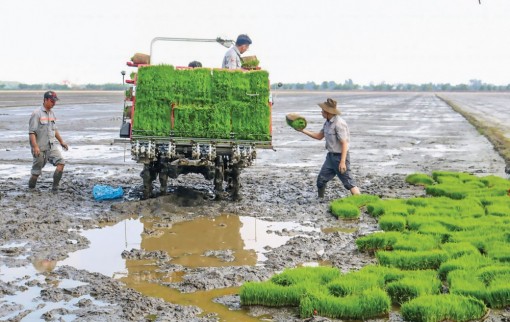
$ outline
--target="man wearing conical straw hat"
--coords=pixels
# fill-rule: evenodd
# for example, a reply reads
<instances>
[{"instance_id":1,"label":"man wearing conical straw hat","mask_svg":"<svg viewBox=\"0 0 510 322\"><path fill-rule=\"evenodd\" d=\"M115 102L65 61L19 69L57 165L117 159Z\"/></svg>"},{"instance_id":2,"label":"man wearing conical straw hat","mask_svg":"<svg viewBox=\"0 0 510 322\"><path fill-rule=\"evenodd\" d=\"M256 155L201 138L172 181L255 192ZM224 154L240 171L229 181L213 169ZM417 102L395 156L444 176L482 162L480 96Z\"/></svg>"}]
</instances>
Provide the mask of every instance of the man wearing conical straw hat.
<instances>
[{"instance_id":1,"label":"man wearing conical straw hat","mask_svg":"<svg viewBox=\"0 0 510 322\"><path fill-rule=\"evenodd\" d=\"M323 199L327 183L336 176L338 176L345 188L354 195L361 194L351 174L350 167L349 149L350 135L349 129L346 122L339 116L341 113L337 106L337 102L329 97L326 102L317 104L322 108L322 115L326 120L320 132L314 132L306 130L297 130L313 138L319 140L325 138L326 142L327 155L323 165L317 178L318 196Z\"/></svg>"}]
</instances>

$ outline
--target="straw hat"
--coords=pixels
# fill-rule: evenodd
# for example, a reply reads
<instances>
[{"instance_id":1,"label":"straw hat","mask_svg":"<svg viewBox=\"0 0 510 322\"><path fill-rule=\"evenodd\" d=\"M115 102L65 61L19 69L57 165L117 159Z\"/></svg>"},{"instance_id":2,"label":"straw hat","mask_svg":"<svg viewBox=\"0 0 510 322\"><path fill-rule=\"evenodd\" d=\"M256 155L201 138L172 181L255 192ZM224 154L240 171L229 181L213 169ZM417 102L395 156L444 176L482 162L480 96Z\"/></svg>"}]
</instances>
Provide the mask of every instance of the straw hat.
<instances>
[{"instance_id":1,"label":"straw hat","mask_svg":"<svg viewBox=\"0 0 510 322\"><path fill-rule=\"evenodd\" d=\"M328 113L337 115L341 114L340 110L337 107L337 102L334 100L330 98L329 98L323 103L318 103L318 104L324 111Z\"/></svg>"}]
</instances>

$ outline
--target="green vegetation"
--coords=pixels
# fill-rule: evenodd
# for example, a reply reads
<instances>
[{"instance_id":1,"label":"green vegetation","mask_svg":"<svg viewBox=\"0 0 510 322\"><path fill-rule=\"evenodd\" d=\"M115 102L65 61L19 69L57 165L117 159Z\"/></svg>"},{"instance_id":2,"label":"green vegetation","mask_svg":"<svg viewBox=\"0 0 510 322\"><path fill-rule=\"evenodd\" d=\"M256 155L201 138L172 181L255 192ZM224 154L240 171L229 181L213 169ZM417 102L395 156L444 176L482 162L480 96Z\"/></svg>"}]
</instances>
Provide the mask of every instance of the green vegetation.
<instances>
[{"instance_id":1,"label":"green vegetation","mask_svg":"<svg viewBox=\"0 0 510 322\"><path fill-rule=\"evenodd\" d=\"M331 204L332 213L336 216L346 218L359 216L360 208L366 206L367 212L379 221L382 232L377 232L358 238L355 243L360 251L374 253L378 261L378 265L367 266L358 271L318 278L319 271L300 271L302 275L292 275L293 270L288 270L266 282L249 284L262 286L268 283L285 288L285 292L294 292L290 296L281 289L260 291L256 301L243 300L247 289L241 289L242 304L275 305L283 300L277 299L280 295L292 300L292 306L299 306L301 317L309 317L315 312L323 316L342 319L366 319L386 314L389 308L388 301L401 306L401 313L407 321L464 321L479 319L487 313L488 308L504 308L510 306L510 197L502 193L510 190L510 181L496 176L479 177L465 173L434 171L430 177L422 174L407 177L415 184L425 185L428 196L406 199L381 199L377 197L364 195L335 200ZM367 301L359 301L360 297L365 297Z\"/></svg>"},{"instance_id":2,"label":"green vegetation","mask_svg":"<svg viewBox=\"0 0 510 322\"><path fill-rule=\"evenodd\" d=\"M417 174L412 174L406 177L406 182L411 184L418 185L423 185L425 186L434 184L434 181L429 175L421 173L415 173Z\"/></svg>"},{"instance_id":3,"label":"green vegetation","mask_svg":"<svg viewBox=\"0 0 510 322\"><path fill-rule=\"evenodd\" d=\"M449 83L425 83L421 84L403 83L389 83L383 82L376 84L363 85L354 83L353 79L347 79L342 83L338 83L334 81L325 81L318 83L311 81L304 83L283 83L281 89L286 90L337 90L348 91L353 90L376 91L393 91L400 92L404 91L417 92L439 92L443 91L448 92L456 91L461 92L471 91L490 92L505 92L510 91L510 84L506 85L497 85L484 83L480 80L470 80L470 84L465 84L463 83L454 85ZM272 89L278 89L275 84Z\"/></svg>"},{"instance_id":4,"label":"green vegetation","mask_svg":"<svg viewBox=\"0 0 510 322\"><path fill-rule=\"evenodd\" d=\"M269 86L268 73L264 71L252 71L248 72L225 70L213 70L205 68L183 69L177 69L169 65L139 67L137 78L136 104L133 125L133 135L156 136L169 136L226 139L230 138L266 141L271 140L269 96Z\"/></svg>"},{"instance_id":5,"label":"green vegetation","mask_svg":"<svg viewBox=\"0 0 510 322\"><path fill-rule=\"evenodd\" d=\"M487 310L483 302L474 298L457 295L448 294L446 295L431 295L421 296L402 305L401 311L404 319L408 321L425 322L446 321L444 320L457 321L468 321L482 318L486 314Z\"/></svg>"},{"instance_id":6,"label":"green vegetation","mask_svg":"<svg viewBox=\"0 0 510 322\"><path fill-rule=\"evenodd\" d=\"M295 120L293 120L291 121L287 119L287 124L293 128L300 131L306 128L307 124L307 121L303 118L299 118Z\"/></svg>"},{"instance_id":7,"label":"green vegetation","mask_svg":"<svg viewBox=\"0 0 510 322\"><path fill-rule=\"evenodd\" d=\"M242 59L242 68L249 69L253 69L259 66L260 61L254 56L250 56Z\"/></svg>"},{"instance_id":8,"label":"green vegetation","mask_svg":"<svg viewBox=\"0 0 510 322\"><path fill-rule=\"evenodd\" d=\"M391 298L393 303L400 305L410 300L424 295L439 294L441 287L441 282L437 277L437 272L433 270L424 270L422 271L405 272L404 277L400 279L387 284L386 289Z\"/></svg>"},{"instance_id":9,"label":"green vegetation","mask_svg":"<svg viewBox=\"0 0 510 322\"><path fill-rule=\"evenodd\" d=\"M359 218L360 213L359 209L367 204L367 203L375 201L379 199L379 197L365 194L355 195L344 198L334 200L330 205L330 207L332 214L339 218L350 219Z\"/></svg>"}]
</instances>

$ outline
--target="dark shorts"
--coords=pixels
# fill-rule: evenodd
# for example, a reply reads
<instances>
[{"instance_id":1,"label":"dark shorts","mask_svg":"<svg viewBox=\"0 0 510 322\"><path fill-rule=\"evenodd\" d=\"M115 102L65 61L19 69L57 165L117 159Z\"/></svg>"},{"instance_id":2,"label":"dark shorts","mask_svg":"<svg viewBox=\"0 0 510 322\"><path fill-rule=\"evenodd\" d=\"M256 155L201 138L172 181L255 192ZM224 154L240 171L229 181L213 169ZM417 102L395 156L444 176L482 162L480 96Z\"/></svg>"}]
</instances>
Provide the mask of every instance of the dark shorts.
<instances>
[{"instance_id":1,"label":"dark shorts","mask_svg":"<svg viewBox=\"0 0 510 322\"><path fill-rule=\"evenodd\" d=\"M66 164L61 154L60 150L54 145L50 150L45 151L41 151L38 157L33 156L33 163L31 173L33 175L41 175L42 169L48 161L55 166L59 164Z\"/></svg>"},{"instance_id":2,"label":"dark shorts","mask_svg":"<svg viewBox=\"0 0 510 322\"><path fill-rule=\"evenodd\" d=\"M317 186L319 189L325 187L328 182L336 176L340 179L343 185L347 190L351 190L352 188L356 187L356 181L352 178L350 168L350 157L348 152L346 158L346 163L347 171L342 175L339 170L339 165L341 158L341 153L333 153L329 152L317 178Z\"/></svg>"}]
</instances>

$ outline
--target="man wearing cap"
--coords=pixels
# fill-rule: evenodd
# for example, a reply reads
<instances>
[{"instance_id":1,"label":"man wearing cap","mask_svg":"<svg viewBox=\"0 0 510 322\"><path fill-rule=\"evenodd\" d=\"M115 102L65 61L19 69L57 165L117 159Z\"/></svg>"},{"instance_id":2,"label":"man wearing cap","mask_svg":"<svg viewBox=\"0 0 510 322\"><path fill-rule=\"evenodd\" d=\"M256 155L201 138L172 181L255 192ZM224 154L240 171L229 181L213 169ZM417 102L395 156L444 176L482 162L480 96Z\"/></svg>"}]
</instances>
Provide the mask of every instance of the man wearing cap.
<instances>
[{"instance_id":1,"label":"man wearing cap","mask_svg":"<svg viewBox=\"0 0 510 322\"><path fill-rule=\"evenodd\" d=\"M345 188L349 190L354 195L360 194L360 191L351 175L350 168L349 152L350 133L346 122L340 116L340 111L337 107L337 102L329 97L326 102L317 104L322 108L322 115L326 120L323 127L320 132L312 132L304 129L299 131L313 138L319 140L326 139L326 148L328 152L324 163L317 178L318 197L322 198L324 197L326 185L335 175L338 176Z\"/></svg>"},{"instance_id":2,"label":"man wearing cap","mask_svg":"<svg viewBox=\"0 0 510 322\"><path fill-rule=\"evenodd\" d=\"M249 36L245 34L240 34L237 38L235 45L230 48L226 53L223 60L222 64L222 68L231 69L241 69L242 63L241 54L247 51L252 42Z\"/></svg>"},{"instance_id":3,"label":"man wearing cap","mask_svg":"<svg viewBox=\"0 0 510 322\"><path fill-rule=\"evenodd\" d=\"M35 110L32 114L29 121L29 139L33 158L33 162L30 179L28 184L31 189L35 188L38 177L42 174L42 169L48 161L56 167L53 177L53 183L52 190L56 193L60 181L62 177L65 162L60 152L55 143L58 142L64 150L68 150L68 145L64 142L59 133L56 124L56 118L52 109L58 100L57 94L53 91L48 91L44 93L43 101L43 105Z\"/></svg>"}]
</instances>

